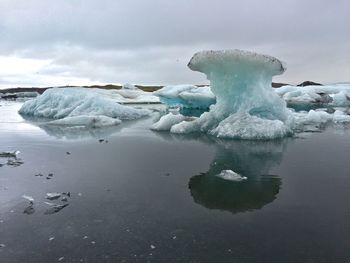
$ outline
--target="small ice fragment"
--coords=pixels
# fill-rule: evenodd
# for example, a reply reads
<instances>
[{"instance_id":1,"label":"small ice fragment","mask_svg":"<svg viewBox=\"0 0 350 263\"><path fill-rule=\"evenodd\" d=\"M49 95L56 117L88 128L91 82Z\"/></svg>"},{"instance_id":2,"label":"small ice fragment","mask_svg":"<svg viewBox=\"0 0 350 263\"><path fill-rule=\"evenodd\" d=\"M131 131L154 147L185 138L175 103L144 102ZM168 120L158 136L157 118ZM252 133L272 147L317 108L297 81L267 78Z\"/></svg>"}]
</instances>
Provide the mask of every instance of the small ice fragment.
<instances>
[{"instance_id":1,"label":"small ice fragment","mask_svg":"<svg viewBox=\"0 0 350 263\"><path fill-rule=\"evenodd\" d=\"M174 240L178 237L175 236L173 236L172 239Z\"/></svg>"},{"instance_id":2,"label":"small ice fragment","mask_svg":"<svg viewBox=\"0 0 350 263\"><path fill-rule=\"evenodd\" d=\"M69 192L63 192L62 195L65 195L69 197L71 196L71 193Z\"/></svg>"},{"instance_id":3,"label":"small ice fragment","mask_svg":"<svg viewBox=\"0 0 350 263\"><path fill-rule=\"evenodd\" d=\"M150 247L151 249L155 249L156 247L155 246L151 244Z\"/></svg>"},{"instance_id":4,"label":"small ice fragment","mask_svg":"<svg viewBox=\"0 0 350 263\"><path fill-rule=\"evenodd\" d=\"M82 193L78 193L78 196L82 196Z\"/></svg>"},{"instance_id":5,"label":"small ice fragment","mask_svg":"<svg viewBox=\"0 0 350 263\"><path fill-rule=\"evenodd\" d=\"M9 159L8 161L7 159L7 165L10 166L16 167L21 165L25 162L23 162L19 159L13 160Z\"/></svg>"},{"instance_id":6,"label":"small ice fragment","mask_svg":"<svg viewBox=\"0 0 350 263\"><path fill-rule=\"evenodd\" d=\"M61 201L63 202L67 202L68 201L67 197L62 197Z\"/></svg>"},{"instance_id":7,"label":"small ice fragment","mask_svg":"<svg viewBox=\"0 0 350 263\"><path fill-rule=\"evenodd\" d=\"M50 215L56 213L57 213L69 205L67 202L66 204L60 205L56 204L49 209L46 210L44 214L46 215Z\"/></svg>"},{"instance_id":8,"label":"small ice fragment","mask_svg":"<svg viewBox=\"0 0 350 263\"><path fill-rule=\"evenodd\" d=\"M55 203L47 202L43 202L46 204L52 206L57 205Z\"/></svg>"},{"instance_id":9,"label":"small ice fragment","mask_svg":"<svg viewBox=\"0 0 350 263\"><path fill-rule=\"evenodd\" d=\"M51 236L53 237L49 237L49 241L51 241L55 239L55 237Z\"/></svg>"},{"instance_id":10,"label":"small ice fragment","mask_svg":"<svg viewBox=\"0 0 350 263\"><path fill-rule=\"evenodd\" d=\"M89 236L84 236L83 239L87 239L88 237Z\"/></svg>"},{"instance_id":11,"label":"small ice fragment","mask_svg":"<svg viewBox=\"0 0 350 263\"><path fill-rule=\"evenodd\" d=\"M2 248L6 247L6 245L2 243L0 244L0 248Z\"/></svg>"},{"instance_id":12,"label":"small ice fragment","mask_svg":"<svg viewBox=\"0 0 350 263\"><path fill-rule=\"evenodd\" d=\"M16 158L17 156L20 152L21 151L14 151L12 152L6 151L4 152L0 152L0 157L3 157L10 158L8 157L12 158Z\"/></svg>"},{"instance_id":13,"label":"small ice fragment","mask_svg":"<svg viewBox=\"0 0 350 263\"><path fill-rule=\"evenodd\" d=\"M32 204L34 203L34 198L30 196L24 195L22 197L27 200Z\"/></svg>"},{"instance_id":14,"label":"small ice fragment","mask_svg":"<svg viewBox=\"0 0 350 263\"><path fill-rule=\"evenodd\" d=\"M64 259L64 257L61 257L57 260L59 261L63 261Z\"/></svg>"},{"instance_id":15,"label":"small ice fragment","mask_svg":"<svg viewBox=\"0 0 350 263\"><path fill-rule=\"evenodd\" d=\"M50 200L54 200L60 198L61 194L59 193L47 193L46 199Z\"/></svg>"},{"instance_id":16,"label":"small ice fragment","mask_svg":"<svg viewBox=\"0 0 350 263\"><path fill-rule=\"evenodd\" d=\"M218 173L216 176L222 179L232 181L240 181L245 180L248 178L243 176L242 176L238 174L231 170L222 170L219 175Z\"/></svg>"},{"instance_id":17,"label":"small ice fragment","mask_svg":"<svg viewBox=\"0 0 350 263\"><path fill-rule=\"evenodd\" d=\"M95 245L97 243L95 241L91 241L91 244Z\"/></svg>"}]
</instances>

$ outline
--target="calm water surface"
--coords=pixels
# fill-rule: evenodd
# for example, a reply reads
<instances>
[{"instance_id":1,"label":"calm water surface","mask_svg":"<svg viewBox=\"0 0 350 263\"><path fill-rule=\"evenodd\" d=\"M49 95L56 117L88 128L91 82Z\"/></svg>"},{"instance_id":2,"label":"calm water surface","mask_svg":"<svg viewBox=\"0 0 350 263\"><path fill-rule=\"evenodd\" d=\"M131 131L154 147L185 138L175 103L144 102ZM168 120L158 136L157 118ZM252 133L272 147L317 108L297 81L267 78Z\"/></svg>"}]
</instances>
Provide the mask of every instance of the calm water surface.
<instances>
[{"instance_id":1,"label":"calm water surface","mask_svg":"<svg viewBox=\"0 0 350 263\"><path fill-rule=\"evenodd\" d=\"M0 158L0 186L0 262L200 262L348 262L350 254L350 131L330 128L321 133L308 134L279 141L255 142L217 140L203 136L175 136L168 133L156 133L149 130L152 118L131 122L125 122L119 126L101 130L52 128L30 124L15 113L21 104L0 101L0 151L19 150L22 165L15 167L6 165L7 158ZM224 169L231 169L249 178L245 181L235 182L226 181L214 176ZM59 199L51 201L45 198L48 192L71 193L66 202ZM69 205L55 213L51 205L44 202ZM22 195L28 195L35 199L33 207ZM40 172L43 176L34 176Z\"/></svg>"}]
</instances>

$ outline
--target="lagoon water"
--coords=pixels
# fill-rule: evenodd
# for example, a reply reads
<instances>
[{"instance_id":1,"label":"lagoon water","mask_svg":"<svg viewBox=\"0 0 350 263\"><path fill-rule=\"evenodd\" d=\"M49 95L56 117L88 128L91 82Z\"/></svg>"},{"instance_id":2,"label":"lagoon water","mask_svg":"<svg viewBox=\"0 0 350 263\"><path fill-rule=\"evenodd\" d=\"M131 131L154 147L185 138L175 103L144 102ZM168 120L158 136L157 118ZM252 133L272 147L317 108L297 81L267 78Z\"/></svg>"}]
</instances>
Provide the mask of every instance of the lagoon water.
<instances>
[{"instance_id":1,"label":"lagoon water","mask_svg":"<svg viewBox=\"0 0 350 263\"><path fill-rule=\"evenodd\" d=\"M35 125L23 120L17 113L21 103L0 101L0 151L20 150L19 157L23 164L16 167L5 165L0 168L0 262L129 262L345 262L349 261L350 211L350 130L330 127L321 133L300 134L295 138L272 141L252 141L218 140L205 136L182 136L166 133L158 133L148 130L153 118L124 123L113 128L88 130L76 128L50 128ZM239 182L227 181L214 176L224 169L230 169L249 179ZM49 192L71 193L66 202L59 199L50 201L45 198ZM56 213L52 213L52 206L46 202L69 205ZM28 195L35 199L33 207L22 195ZM6 158L0 158L0 164L6 164Z\"/></svg>"}]
</instances>

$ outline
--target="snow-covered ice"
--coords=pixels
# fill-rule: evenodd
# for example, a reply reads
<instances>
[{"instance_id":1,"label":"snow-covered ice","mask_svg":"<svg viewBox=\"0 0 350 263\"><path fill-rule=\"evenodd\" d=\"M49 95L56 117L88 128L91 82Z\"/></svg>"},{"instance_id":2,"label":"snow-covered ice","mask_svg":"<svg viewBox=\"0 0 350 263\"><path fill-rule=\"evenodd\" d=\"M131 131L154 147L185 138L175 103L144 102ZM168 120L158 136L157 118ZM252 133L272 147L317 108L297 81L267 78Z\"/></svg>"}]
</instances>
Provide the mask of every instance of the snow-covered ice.
<instances>
[{"instance_id":1,"label":"snow-covered ice","mask_svg":"<svg viewBox=\"0 0 350 263\"><path fill-rule=\"evenodd\" d=\"M205 132L217 137L247 139L267 139L280 138L292 133L293 117L291 111L287 109L286 104L273 90L271 86L272 76L281 74L285 71L285 67L280 61L275 58L250 52L238 50L225 50L223 51L204 51L196 53L192 58L188 65L190 69L202 72L206 74L211 83L211 89L216 97L216 104L210 107L210 111L202 114L199 118L192 121L183 121L172 126L170 132L177 133Z\"/></svg>"},{"instance_id":2,"label":"snow-covered ice","mask_svg":"<svg viewBox=\"0 0 350 263\"><path fill-rule=\"evenodd\" d=\"M153 130L162 131L169 131L173 125L177 124L185 120L186 117L180 114L168 113L160 118L160 120L152 125L151 129Z\"/></svg>"},{"instance_id":3,"label":"snow-covered ice","mask_svg":"<svg viewBox=\"0 0 350 263\"><path fill-rule=\"evenodd\" d=\"M49 124L62 125L83 125L90 126L90 125L98 127L102 126L119 124L121 120L127 120L136 119L150 114L150 110L138 109L132 107L119 104L120 98L124 98L123 96L113 91L95 89L79 88L53 88L45 91L43 94L32 100L25 102L19 111L20 114L31 117L38 117L61 120L52 122Z\"/></svg>"},{"instance_id":4,"label":"snow-covered ice","mask_svg":"<svg viewBox=\"0 0 350 263\"><path fill-rule=\"evenodd\" d=\"M311 104L328 105L340 107L348 107L350 104L350 84L343 83L345 84L330 84L322 86L307 86L303 87L293 86L285 86L275 89L275 92L289 104Z\"/></svg>"},{"instance_id":5,"label":"snow-covered ice","mask_svg":"<svg viewBox=\"0 0 350 263\"><path fill-rule=\"evenodd\" d=\"M179 106L185 108L189 108L206 109L216 101L215 96L211 91L209 86L198 87L193 85L189 85L183 84L185 85L176 85L166 86L159 90L152 93L155 95L160 97L160 101L170 106Z\"/></svg>"}]
</instances>

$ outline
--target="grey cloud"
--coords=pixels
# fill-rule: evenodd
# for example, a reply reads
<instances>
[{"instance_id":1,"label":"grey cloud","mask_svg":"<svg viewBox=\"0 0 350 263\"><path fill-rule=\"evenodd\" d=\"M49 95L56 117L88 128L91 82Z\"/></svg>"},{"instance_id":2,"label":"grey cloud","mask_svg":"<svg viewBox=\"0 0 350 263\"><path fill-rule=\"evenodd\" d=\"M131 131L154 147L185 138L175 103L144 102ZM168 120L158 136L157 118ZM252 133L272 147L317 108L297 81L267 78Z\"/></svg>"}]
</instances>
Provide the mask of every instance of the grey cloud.
<instances>
[{"instance_id":1,"label":"grey cloud","mask_svg":"<svg viewBox=\"0 0 350 263\"><path fill-rule=\"evenodd\" d=\"M193 52L203 49L241 48L271 54L287 62L289 70L277 80L295 82L309 77L319 81L334 81L349 78L345 73L349 70L349 55L350 38L347 33L350 19L347 13L350 8L350 2L343 0L333 1L269 0L265 1L253 0L242 1L228 0L213 1L205 0L180 0L176 1L152 0L145 1L141 0L118 1L108 0L81 0L59 1L26 0L2 0L0 4L0 55L14 54L22 57L52 59L52 64L40 74L47 76L67 74L103 82L164 83L205 82L205 77L190 71L185 67Z\"/></svg>"}]
</instances>

